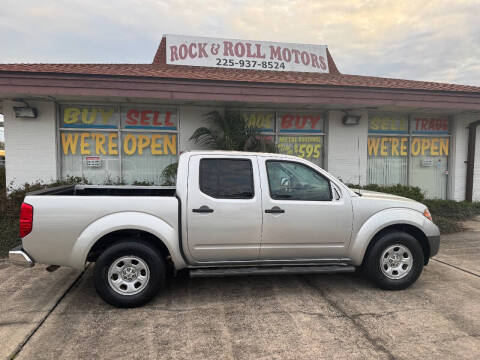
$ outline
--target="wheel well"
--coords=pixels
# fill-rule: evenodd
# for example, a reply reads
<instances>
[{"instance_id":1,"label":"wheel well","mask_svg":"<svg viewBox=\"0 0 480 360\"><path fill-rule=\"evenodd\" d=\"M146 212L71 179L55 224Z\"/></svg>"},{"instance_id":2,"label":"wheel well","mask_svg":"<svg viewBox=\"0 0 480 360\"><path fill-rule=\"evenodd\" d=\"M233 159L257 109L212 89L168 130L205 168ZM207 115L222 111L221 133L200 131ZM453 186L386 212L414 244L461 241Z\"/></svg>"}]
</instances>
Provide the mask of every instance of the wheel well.
<instances>
[{"instance_id":1,"label":"wheel well","mask_svg":"<svg viewBox=\"0 0 480 360\"><path fill-rule=\"evenodd\" d=\"M364 258L365 259L371 248L376 241L387 232L396 231L401 231L409 234L418 240L422 248L424 255L424 264L427 265L429 261L430 247L426 236L422 230L412 225L406 224L394 224L396 225L391 225L379 231L372 239L369 244L365 253Z\"/></svg>"},{"instance_id":2,"label":"wheel well","mask_svg":"<svg viewBox=\"0 0 480 360\"><path fill-rule=\"evenodd\" d=\"M98 239L89 252L87 256L87 261L95 262L102 252L110 246L115 243L126 238L134 240L142 240L147 242L160 252L163 257L167 260L167 268L173 267L173 261L172 263L170 252L161 239L150 233L145 231L134 229L128 229L126 230L121 230L109 233Z\"/></svg>"}]
</instances>

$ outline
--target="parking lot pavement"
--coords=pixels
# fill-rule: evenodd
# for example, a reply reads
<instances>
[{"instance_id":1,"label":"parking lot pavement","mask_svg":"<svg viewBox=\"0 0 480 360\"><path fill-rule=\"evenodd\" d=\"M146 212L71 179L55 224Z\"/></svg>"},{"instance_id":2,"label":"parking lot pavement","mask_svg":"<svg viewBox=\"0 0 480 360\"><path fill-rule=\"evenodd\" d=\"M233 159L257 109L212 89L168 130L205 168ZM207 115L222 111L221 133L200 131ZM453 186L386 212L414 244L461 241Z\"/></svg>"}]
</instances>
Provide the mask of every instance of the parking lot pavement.
<instances>
[{"instance_id":1,"label":"parking lot pavement","mask_svg":"<svg viewBox=\"0 0 480 360\"><path fill-rule=\"evenodd\" d=\"M463 252L447 250L451 261L458 261L456 267L435 260L431 261L418 281L407 290L396 292L383 291L374 287L359 274L228 278L178 278L171 281L166 290L145 307L137 309L116 309L106 304L95 294L90 268L49 315L18 354L18 359L98 358L105 359L129 358L136 359L415 359L435 358L480 359L480 276L460 269ZM60 270L55 273L44 276L40 285L31 284L31 291L40 295L44 292L57 293L53 290ZM476 239L474 246L480 246L480 233L471 232ZM35 304L27 303L29 311L38 310ZM28 276L22 270L21 275L27 282ZM22 312L22 306L17 306L13 311ZM464 252L470 253L472 249L466 246ZM454 244L454 238L445 241Z\"/></svg>"},{"instance_id":2,"label":"parking lot pavement","mask_svg":"<svg viewBox=\"0 0 480 360\"><path fill-rule=\"evenodd\" d=\"M8 264L0 258L0 346L0 359L9 358L16 352L34 331L78 276L80 272L64 268L54 273L47 273L44 266L37 266L33 268L20 268Z\"/></svg>"}]
</instances>

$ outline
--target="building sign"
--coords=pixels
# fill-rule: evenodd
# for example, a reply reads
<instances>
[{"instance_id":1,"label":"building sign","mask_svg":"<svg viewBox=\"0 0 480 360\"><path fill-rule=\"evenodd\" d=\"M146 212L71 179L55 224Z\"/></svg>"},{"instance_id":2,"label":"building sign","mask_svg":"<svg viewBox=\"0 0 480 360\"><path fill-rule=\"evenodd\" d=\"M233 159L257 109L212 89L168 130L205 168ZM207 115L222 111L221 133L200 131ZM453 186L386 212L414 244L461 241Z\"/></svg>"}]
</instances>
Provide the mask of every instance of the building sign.
<instances>
[{"instance_id":1,"label":"building sign","mask_svg":"<svg viewBox=\"0 0 480 360\"><path fill-rule=\"evenodd\" d=\"M321 160L323 143L323 136L279 136L278 141L278 149L280 153L285 154L292 155L307 159L313 162L317 162Z\"/></svg>"},{"instance_id":2,"label":"building sign","mask_svg":"<svg viewBox=\"0 0 480 360\"><path fill-rule=\"evenodd\" d=\"M118 155L119 151L118 133L73 132L61 132L61 142L62 150L64 155L74 155L78 154L85 155ZM128 133L123 135L122 147L123 153L127 155L142 154L147 151L153 155L176 155L176 134L162 134L153 132L144 134L136 133Z\"/></svg>"},{"instance_id":3,"label":"building sign","mask_svg":"<svg viewBox=\"0 0 480 360\"><path fill-rule=\"evenodd\" d=\"M256 41L198 37L175 35L166 35L166 63L172 65L181 65L258 70L329 73L326 49L326 45L311 45Z\"/></svg>"},{"instance_id":4,"label":"building sign","mask_svg":"<svg viewBox=\"0 0 480 360\"><path fill-rule=\"evenodd\" d=\"M60 108L60 127L67 128L95 128L114 129L118 128L119 115L113 106L89 105L62 105Z\"/></svg>"},{"instance_id":5,"label":"building sign","mask_svg":"<svg viewBox=\"0 0 480 360\"><path fill-rule=\"evenodd\" d=\"M282 113L277 113L277 122L280 133L323 133L323 125L324 127L323 115L318 113L305 113L287 112Z\"/></svg>"},{"instance_id":6,"label":"building sign","mask_svg":"<svg viewBox=\"0 0 480 360\"><path fill-rule=\"evenodd\" d=\"M265 132L274 132L275 128L274 129L275 123L275 113L273 112L251 111L245 112L241 113L245 120L248 126L255 127L260 131Z\"/></svg>"},{"instance_id":7,"label":"building sign","mask_svg":"<svg viewBox=\"0 0 480 360\"><path fill-rule=\"evenodd\" d=\"M404 137L370 136L368 139L368 156L375 156L386 157L397 156L406 157L408 154L409 137ZM445 137L413 137L411 141L410 150L410 154L413 156L448 156L449 152L449 138Z\"/></svg>"},{"instance_id":8,"label":"building sign","mask_svg":"<svg viewBox=\"0 0 480 360\"><path fill-rule=\"evenodd\" d=\"M129 129L139 129L162 130L177 130L177 117L175 109L165 109L149 107L140 107L136 106L130 107L126 107L122 106L121 109L122 128Z\"/></svg>"},{"instance_id":9,"label":"building sign","mask_svg":"<svg viewBox=\"0 0 480 360\"><path fill-rule=\"evenodd\" d=\"M414 116L411 121L411 125L412 133L417 134L449 134L449 123L447 117L438 117Z\"/></svg>"},{"instance_id":10,"label":"building sign","mask_svg":"<svg viewBox=\"0 0 480 360\"><path fill-rule=\"evenodd\" d=\"M385 133L400 134L404 134L408 133L408 115L390 115L371 115L369 119L369 133Z\"/></svg>"}]
</instances>

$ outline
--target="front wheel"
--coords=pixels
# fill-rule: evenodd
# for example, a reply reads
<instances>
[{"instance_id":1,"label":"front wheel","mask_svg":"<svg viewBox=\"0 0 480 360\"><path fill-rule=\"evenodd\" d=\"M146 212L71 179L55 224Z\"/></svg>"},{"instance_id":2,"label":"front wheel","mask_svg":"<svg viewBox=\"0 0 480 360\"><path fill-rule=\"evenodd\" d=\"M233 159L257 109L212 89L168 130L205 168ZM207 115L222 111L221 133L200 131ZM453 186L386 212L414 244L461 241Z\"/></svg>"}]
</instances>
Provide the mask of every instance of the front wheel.
<instances>
[{"instance_id":1,"label":"front wheel","mask_svg":"<svg viewBox=\"0 0 480 360\"><path fill-rule=\"evenodd\" d=\"M140 306L152 299L165 282L165 262L160 253L154 248L147 243L142 241L135 241L125 240L117 243L106 249L99 257L96 262L94 270L94 281L97 292L105 301L117 307L135 307Z\"/></svg>"},{"instance_id":2,"label":"front wheel","mask_svg":"<svg viewBox=\"0 0 480 360\"><path fill-rule=\"evenodd\" d=\"M418 240L409 234L403 232L396 231L386 233L379 238L373 245L366 256L365 269L369 278L378 286L383 289L392 290L399 290L407 288L417 280L423 270L424 258L423 250Z\"/></svg>"}]
</instances>

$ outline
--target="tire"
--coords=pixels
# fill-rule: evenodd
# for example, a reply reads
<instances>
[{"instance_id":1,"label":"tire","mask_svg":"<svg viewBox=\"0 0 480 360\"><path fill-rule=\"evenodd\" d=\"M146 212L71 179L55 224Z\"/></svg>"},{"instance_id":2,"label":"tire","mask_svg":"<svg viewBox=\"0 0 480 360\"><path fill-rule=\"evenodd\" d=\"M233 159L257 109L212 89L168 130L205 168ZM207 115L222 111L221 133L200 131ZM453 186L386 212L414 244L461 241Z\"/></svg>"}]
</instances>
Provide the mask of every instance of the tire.
<instances>
[{"instance_id":1,"label":"tire","mask_svg":"<svg viewBox=\"0 0 480 360\"><path fill-rule=\"evenodd\" d=\"M422 248L418 240L409 234L401 231L393 231L384 234L376 241L367 253L364 269L367 275L378 287L388 290L399 290L406 289L417 280L423 270L424 260L424 256Z\"/></svg>"},{"instance_id":2,"label":"tire","mask_svg":"<svg viewBox=\"0 0 480 360\"><path fill-rule=\"evenodd\" d=\"M105 250L97 259L94 269L94 284L97 292L104 301L114 306L122 308L129 308L141 306L150 301L165 284L165 279L166 269L165 262L159 251L144 241L139 241L123 240L114 244Z\"/></svg>"}]
</instances>

